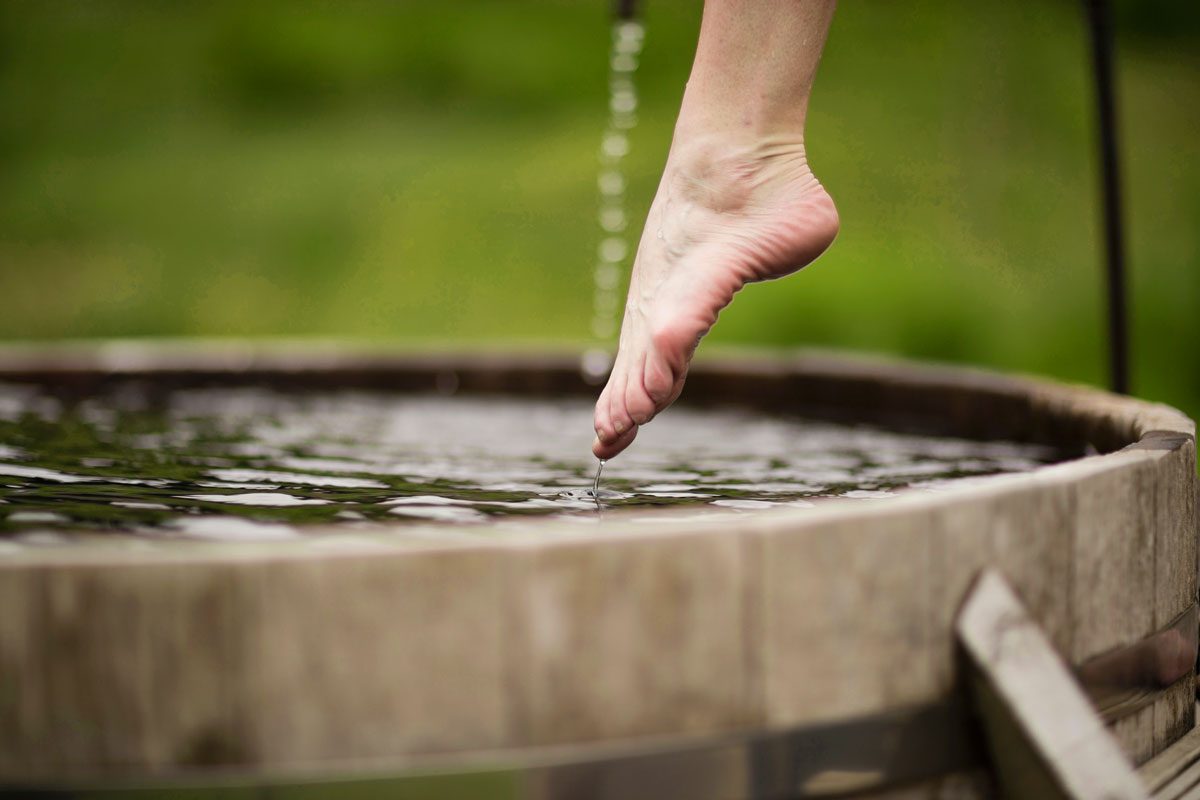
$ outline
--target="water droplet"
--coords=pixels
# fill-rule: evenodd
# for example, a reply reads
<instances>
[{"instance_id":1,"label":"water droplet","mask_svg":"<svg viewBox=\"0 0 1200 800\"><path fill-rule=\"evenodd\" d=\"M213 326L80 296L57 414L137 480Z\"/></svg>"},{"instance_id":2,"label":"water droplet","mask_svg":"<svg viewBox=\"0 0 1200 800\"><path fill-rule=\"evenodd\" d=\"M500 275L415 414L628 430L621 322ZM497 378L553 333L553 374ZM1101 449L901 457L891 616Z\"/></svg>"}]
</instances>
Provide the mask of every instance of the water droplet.
<instances>
[{"instance_id":1,"label":"water droplet","mask_svg":"<svg viewBox=\"0 0 1200 800\"><path fill-rule=\"evenodd\" d=\"M627 246L625 240L619 237L609 237L602 240L599 250L599 254L602 261L612 263L621 262L625 257L627 253Z\"/></svg>"},{"instance_id":2,"label":"water droplet","mask_svg":"<svg viewBox=\"0 0 1200 800\"><path fill-rule=\"evenodd\" d=\"M619 271L615 264L606 264L597 268L594 279L596 288L600 290L604 290L610 296L613 289L615 289L620 279Z\"/></svg>"},{"instance_id":3,"label":"water droplet","mask_svg":"<svg viewBox=\"0 0 1200 800\"><path fill-rule=\"evenodd\" d=\"M610 102L610 110L615 114L630 113L636 110L638 104L636 96L632 91L620 91L614 93Z\"/></svg>"},{"instance_id":4,"label":"water droplet","mask_svg":"<svg viewBox=\"0 0 1200 800\"><path fill-rule=\"evenodd\" d=\"M615 158L619 158L624 156L628 153L629 147L628 137L624 133L613 131L603 139L602 152L607 156Z\"/></svg>"},{"instance_id":5,"label":"water droplet","mask_svg":"<svg viewBox=\"0 0 1200 800\"><path fill-rule=\"evenodd\" d=\"M618 53L613 56L611 63L612 68L615 72L622 73L631 73L636 71L638 64L636 56L629 53Z\"/></svg>"},{"instance_id":6,"label":"water droplet","mask_svg":"<svg viewBox=\"0 0 1200 800\"><path fill-rule=\"evenodd\" d=\"M606 195L619 195L623 193L625 186L625 181L623 177L620 173L613 171L602 172L599 178L599 187L601 192Z\"/></svg>"},{"instance_id":7,"label":"water droplet","mask_svg":"<svg viewBox=\"0 0 1200 800\"><path fill-rule=\"evenodd\" d=\"M634 40L640 42L644 36L644 27L643 23L637 20L621 20L615 27L614 33L618 39L625 40Z\"/></svg>"},{"instance_id":8,"label":"water droplet","mask_svg":"<svg viewBox=\"0 0 1200 800\"><path fill-rule=\"evenodd\" d=\"M636 126L638 119L636 114L632 113L622 113L618 114L614 114L612 118L612 127L621 130L630 130Z\"/></svg>"},{"instance_id":9,"label":"water droplet","mask_svg":"<svg viewBox=\"0 0 1200 800\"><path fill-rule=\"evenodd\" d=\"M626 224L626 220L624 210L620 208L606 208L601 210L599 219L600 224L604 231L611 233L618 233L624 231Z\"/></svg>"}]
</instances>

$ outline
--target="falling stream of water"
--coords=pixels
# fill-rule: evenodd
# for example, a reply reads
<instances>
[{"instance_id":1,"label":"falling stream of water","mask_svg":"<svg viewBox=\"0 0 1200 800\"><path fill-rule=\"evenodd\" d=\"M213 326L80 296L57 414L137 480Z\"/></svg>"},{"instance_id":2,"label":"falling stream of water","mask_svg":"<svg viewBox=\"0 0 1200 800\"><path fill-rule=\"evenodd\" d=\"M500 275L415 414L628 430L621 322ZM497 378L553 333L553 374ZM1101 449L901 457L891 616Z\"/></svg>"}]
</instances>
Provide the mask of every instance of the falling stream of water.
<instances>
[{"instance_id":1,"label":"falling stream of water","mask_svg":"<svg viewBox=\"0 0 1200 800\"><path fill-rule=\"evenodd\" d=\"M626 264L631 252L628 235L629 221L624 160L630 148L630 133L637 123L638 99L635 78L644 39L644 25L635 19L618 19L613 22L609 63L608 119L601 142L600 152L598 221L601 235L593 275L593 296L591 332L599 344L585 352L582 363L583 374L597 384L606 376L612 364L611 345L619 323L621 292L625 282ZM593 496L598 500L599 481L603 465L603 460L597 464L593 486Z\"/></svg>"},{"instance_id":2,"label":"falling stream of water","mask_svg":"<svg viewBox=\"0 0 1200 800\"><path fill-rule=\"evenodd\" d=\"M644 39L644 26L637 20L621 19L613 22L609 69L608 117L600 148L598 223L601 233L593 275L593 300L590 330L598 345L584 353L583 368L585 375L598 382L606 375L611 364L612 341L617 332L627 265L632 254L628 235L629 223L624 162L630 147L630 133L637 123L638 101L635 78Z\"/></svg>"}]
</instances>

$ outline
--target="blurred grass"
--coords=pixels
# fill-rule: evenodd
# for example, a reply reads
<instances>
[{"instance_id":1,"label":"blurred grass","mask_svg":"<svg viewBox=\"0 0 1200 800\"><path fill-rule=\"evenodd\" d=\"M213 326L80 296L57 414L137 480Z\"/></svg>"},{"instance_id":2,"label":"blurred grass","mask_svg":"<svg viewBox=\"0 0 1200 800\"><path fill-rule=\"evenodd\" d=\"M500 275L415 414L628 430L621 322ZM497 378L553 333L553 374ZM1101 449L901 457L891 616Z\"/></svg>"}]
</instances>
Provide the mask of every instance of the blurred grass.
<instances>
[{"instance_id":1,"label":"blurred grass","mask_svg":"<svg viewBox=\"0 0 1200 800\"><path fill-rule=\"evenodd\" d=\"M0 339L188 335L319 335L411 340L587 340L594 228L596 151L605 113L606 4L550 0L447 4L356 2L158 4L137 2L4 2L0 17ZM749 289L723 316L712 341L866 349L1103 382L1105 364L1089 62L1077 3L1064 1L1009 4L926 3L921 6L862 0L839 8L814 95L808 136L811 162L840 205L844 230L832 251L794 279ZM1119 65L1133 280L1135 390L1200 416L1200 225L1200 34L1195 15L1161 0L1147 14L1125 3ZM641 118L629 162L634 213L645 214L661 168L699 25L699 3L649 0Z\"/></svg>"}]
</instances>

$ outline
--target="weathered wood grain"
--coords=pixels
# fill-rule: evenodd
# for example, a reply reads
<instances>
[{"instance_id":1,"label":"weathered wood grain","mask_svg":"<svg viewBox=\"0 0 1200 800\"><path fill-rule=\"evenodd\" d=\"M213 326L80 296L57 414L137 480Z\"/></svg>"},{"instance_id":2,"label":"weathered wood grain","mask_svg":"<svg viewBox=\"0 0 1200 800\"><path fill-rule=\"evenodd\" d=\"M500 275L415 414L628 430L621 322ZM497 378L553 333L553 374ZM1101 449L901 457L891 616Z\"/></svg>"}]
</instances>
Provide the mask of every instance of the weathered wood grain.
<instances>
[{"instance_id":1,"label":"weathered wood grain","mask_svg":"<svg viewBox=\"0 0 1200 800\"><path fill-rule=\"evenodd\" d=\"M1154 444L1165 449L1153 451L1158 455L1153 472L1144 477L1140 491L1142 495L1152 499L1157 533L1155 556L1155 626L1165 626L1197 598L1197 536L1200 530L1197 518L1196 499L1197 490L1195 441L1176 434L1157 438ZM1195 725L1194 672L1156 704L1153 738L1153 751L1160 752Z\"/></svg>"},{"instance_id":2,"label":"weathered wood grain","mask_svg":"<svg viewBox=\"0 0 1200 800\"><path fill-rule=\"evenodd\" d=\"M746 654L757 650L756 632L747 625L745 587L758 584L739 537L711 524L705 532L663 533L614 538L600 546L594 541L510 549L515 591L506 635L510 653L508 686L513 703L517 740L528 745L655 735L718 731L754 727L760 723L761 700L749 678Z\"/></svg>"},{"instance_id":3,"label":"weathered wood grain","mask_svg":"<svg viewBox=\"0 0 1200 800\"><path fill-rule=\"evenodd\" d=\"M1075 504L1075 486L1071 481L1030 475L1013 477L991 489L945 502L936 509L931 533L935 576L930 589L934 594L932 629L943 634L939 641L936 664L939 684L945 692L952 690L956 676L955 650L952 635L953 621L980 569L994 566L1010 580L1025 606L1061 652L1069 652L1076 626L1071 614L1071 597Z\"/></svg>"},{"instance_id":4,"label":"weathered wood grain","mask_svg":"<svg viewBox=\"0 0 1200 800\"><path fill-rule=\"evenodd\" d=\"M246 699L243 709L258 759L268 762L366 758L467 748L486 749L509 744L505 676L506 644L498 611L511 597L498 548L484 546L381 556L290 560L254 565L255 575L244 575L243 591L254 593L245 603L240 645L248 660L235 690Z\"/></svg>"},{"instance_id":5,"label":"weathered wood grain","mask_svg":"<svg viewBox=\"0 0 1200 800\"><path fill-rule=\"evenodd\" d=\"M764 599L763 658L766 716L769 725L788 725L855 715L927 701L937 695L932 644L931 588L938 578L932 571L929 533L933 520L926 509L885 513L876 508L868 525L856 516L798 529L778 525L763 532L762 565Z\"/></svg>"}]
</instances>

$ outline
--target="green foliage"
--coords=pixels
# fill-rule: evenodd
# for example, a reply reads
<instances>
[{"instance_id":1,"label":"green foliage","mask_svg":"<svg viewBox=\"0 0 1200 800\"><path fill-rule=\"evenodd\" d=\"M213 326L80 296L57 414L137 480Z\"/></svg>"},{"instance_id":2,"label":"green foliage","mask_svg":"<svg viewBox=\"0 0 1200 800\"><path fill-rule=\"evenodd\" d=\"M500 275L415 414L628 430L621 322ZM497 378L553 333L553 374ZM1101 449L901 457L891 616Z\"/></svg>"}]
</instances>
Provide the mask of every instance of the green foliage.
<instances>
[{"instance_id":1,"label":"green foliage","mask_svg":"<svg viewBox=\"0 0 1200 800\"><path fill-rule=\"evenodd\" d=\"M135 335L330 336L415 341L586 340L595 226L596 151L604 115L608 4L554 1L251 3L13 2L0 8L0 337L13 339ZM714 343L861 348L1102 382L1105 369L1089 60L1076 3L905 5L867 0L839 8L813 100L808 137L812 164L840 204L844 229L832 252L795 278L749 290L723 315ZM1165 28L1150 11L1122 7L1120 80L1133 272L1135 386L1139 393L1200 414L1200 370L1193 369L1200 333L1200 166L1194 156L1200 121L1200 56L1186 19ZM643 213L656 185L698 31L698 4L650 0L641 116L629 162L634 212Z\"/></svg>"}]
</instances>

